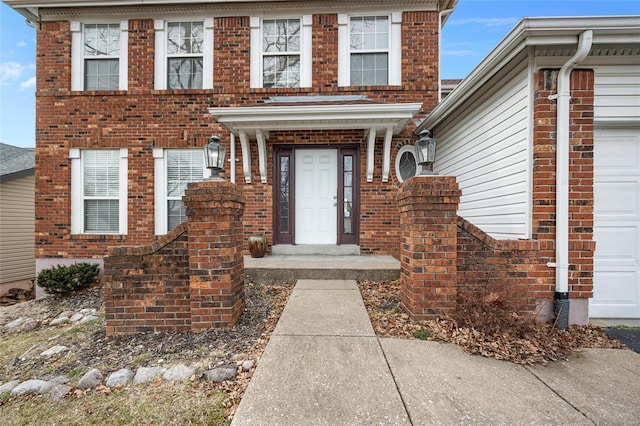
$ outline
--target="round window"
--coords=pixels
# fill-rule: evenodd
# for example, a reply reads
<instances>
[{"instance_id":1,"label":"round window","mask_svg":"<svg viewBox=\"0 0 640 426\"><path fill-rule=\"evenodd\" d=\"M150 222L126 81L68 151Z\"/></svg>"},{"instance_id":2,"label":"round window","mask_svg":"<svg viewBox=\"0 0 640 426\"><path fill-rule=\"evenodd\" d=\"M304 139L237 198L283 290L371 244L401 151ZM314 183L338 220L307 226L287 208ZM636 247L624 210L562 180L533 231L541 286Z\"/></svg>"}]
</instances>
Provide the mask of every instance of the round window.
<instances>
[{"instance_id":1,"label":"round window","mask_svg":"<svg viewBox=\"0 0 640 426\"><path fill-rule=\"evenodd\" d=\"M406 145L401 148L398 153L396 157L396 174L399 182L403 182L408 179L416 175L417 171L417 164L413 145Z\"/></svg>"}]
</instances>

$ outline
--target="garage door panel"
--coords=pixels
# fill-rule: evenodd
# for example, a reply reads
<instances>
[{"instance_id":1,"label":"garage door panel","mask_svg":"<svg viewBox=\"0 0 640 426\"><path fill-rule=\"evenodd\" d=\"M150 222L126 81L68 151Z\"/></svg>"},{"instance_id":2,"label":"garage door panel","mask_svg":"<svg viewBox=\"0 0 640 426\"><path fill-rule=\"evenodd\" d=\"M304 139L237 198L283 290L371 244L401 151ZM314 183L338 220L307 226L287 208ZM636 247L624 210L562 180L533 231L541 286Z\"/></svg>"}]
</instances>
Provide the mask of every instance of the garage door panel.
<instances>
[{"instance_id":1,"label":"garage door panel","mask_svg":"<svg viewBox=\"0 0 640 426\"><path fill-rule=\"evenodd\" d=\"M634 181L625 181L618 179L608 181L604 179L594 184L595 197L599 200L595 203L594 214L601 219L611 219L615 220L622 219L637 219L639 215L639 204L640 190L638 182ZM614 216L609 218L603 216Z\"/></svg>"},{"instance_id":2,"label":"garage door panel","mask_svg":"<svg viewBox=\"0 0 640 426\"><path fill-rule=\"evenodd\" d=\"M596 249L594 257L594 295L590 302L590 317L629 318L640 318L640 129L596 129L594 155L594 238L596 242Z\"/></svg>"},{"instance_id":3,"label":"garage door panel","mask_svg":"<svg viewBox=\"0 0 640 426\"><path fill-rule=\"evenodd\" d=\"M639 253L640 249L638 239L638 228L635 226L619 226L615 227L597 227L594 231L594 237L597 243L595 257L597 265L607 266L613 263L622 266L638 266Z\"/></svg>"},{"instance_id":4,"label":"garage door panel","mask_svg":"<svg viewBox=\"0 0 640 426\"><path fill-rule=\"evenodd\" d=\"M594 287L594 294L590 304L590 317L607 317L630 318L639 317L640 296L638 292L637 284L640 277L638 273L630 271L626 272L617 271L611 272L602 271L594 273L594 280L604 284Z\"/></svg>"}]
</instances>

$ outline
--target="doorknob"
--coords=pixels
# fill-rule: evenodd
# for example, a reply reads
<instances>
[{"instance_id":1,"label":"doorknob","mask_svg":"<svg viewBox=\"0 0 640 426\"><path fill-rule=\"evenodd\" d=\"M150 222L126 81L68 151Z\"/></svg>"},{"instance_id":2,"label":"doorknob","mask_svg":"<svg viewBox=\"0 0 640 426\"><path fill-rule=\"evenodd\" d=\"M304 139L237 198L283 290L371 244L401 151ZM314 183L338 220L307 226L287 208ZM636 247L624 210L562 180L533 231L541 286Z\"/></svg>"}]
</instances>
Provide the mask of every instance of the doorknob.
<instances>
[{"instance_id":1,"label":"doorknob","mask_svg":"<svg viewBox=\"0 0 640 426\"><path fill-rule=\"evenodd\" d=\"M335 200L337 200L337 195L332 198Z\"/></svg>"}]
</instances>

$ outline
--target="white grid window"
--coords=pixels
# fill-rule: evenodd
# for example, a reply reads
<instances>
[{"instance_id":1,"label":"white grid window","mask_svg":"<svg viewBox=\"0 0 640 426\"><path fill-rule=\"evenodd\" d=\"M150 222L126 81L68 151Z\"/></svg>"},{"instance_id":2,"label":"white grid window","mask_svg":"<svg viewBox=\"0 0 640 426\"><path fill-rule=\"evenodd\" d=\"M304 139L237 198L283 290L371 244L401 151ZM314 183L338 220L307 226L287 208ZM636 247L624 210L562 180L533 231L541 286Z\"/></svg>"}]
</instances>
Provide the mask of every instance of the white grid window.
<instances>
[{"instance_id":1,"label":"white grid window","mask_svg":"<svg viewBox=\"0 0 640 426\"><path fill-rule=\"evenodd\" d=\"M89 23L71 22L70 27L72 34L72 90L76 91L89 90L127 90L128 46L128 21L123 21L119 23Z\"/></svg>"},{"instance_id":2,"label":"white grid window","mask_svg":"<svg viewBox=\"0 0 640 426\"><path fill-rule=\"evenodd\" d=\"M171 229L186 220L186 215L182 200L186 188L189 183L203 180L209 173L204 164L204 149L171 149L155 148L154 152L155 184L155 200L156 235L166 234Z\"/></svg>"},{"instance_id":3,"label":"white grid window","mask_svg":"<svg viewBox=\"0 0 640 426\"><path fill-rule=\"evenodd\" d=\"M204 26L202 21L195 22L168 22L167 27L167 89L199 89L203 88L203 56Z\"/></svg>"},{"instance_id":4,"label":"white grid window","mask_svg":"<svg viewBox=\"0 0 640 426\"><path fill-rule=\"evenodd\" d=\"M213 18L175 21L154 20L155 36L155 77L154 86L155 90L176 89L213 89Z\"/></svg>"},{"instance_id":5,"label":"white grid window","mask_svg":"<svg viewBox=\"0 0 640 426\"><path fill-rule=\"evenodd\" d=\"M127 206L126 198L127 166L127 149L103 150L84 150L72 149L70 153L72 172L72 234L126 234Z\"/></svg>"},{"instance_id":6,"label":"white grid window","mask_svg":"<svg viewBox=\"0 0 640 426\"><path fill-rule=\"evenodd\" d=\"M262 57L263 86L268 88L271 87L300 87L300 61L301 39L301 26L300 19L277 19L275 20L264 20L262 27Z\"/></svg>"},{"instance_id":7,"label":"white grid window","mask_svg":"<svg viewBox=\"0 0 640 426\"><path fill-rule=\"evenodd\" d=\"M388 85L389 37L389 16L371 16L369 17L351 17L350 22L350 79L352 86L378 85Z\"/></svg>"}]
</instances>

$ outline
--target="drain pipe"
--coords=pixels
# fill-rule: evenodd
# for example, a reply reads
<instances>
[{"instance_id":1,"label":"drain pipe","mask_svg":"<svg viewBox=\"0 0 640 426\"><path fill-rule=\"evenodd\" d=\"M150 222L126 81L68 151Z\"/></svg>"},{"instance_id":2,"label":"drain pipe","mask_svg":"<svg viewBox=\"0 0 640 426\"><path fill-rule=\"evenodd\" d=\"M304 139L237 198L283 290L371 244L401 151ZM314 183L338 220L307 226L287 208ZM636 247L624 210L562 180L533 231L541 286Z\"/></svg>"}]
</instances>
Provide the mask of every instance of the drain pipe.
<instances>
[{"instance_id":1,"label":"drain pipe","mask_svg":"<svg viewBox=\"0 0 640 426\"><path fill-rule=\"evenodd\" d=\"M557 95L553 96L557 99L556 164L556 260L555 264L556 270L556 290L554 300L554 310L556 318L556 326L560 329L567 330L569 319L568 257L569 253L569 188L568 181L569 177L570 107L570 77L572 69L584 60L591 50L593 35L592 29L580 33L576 54L563 65L558 74L557 89Z\"/></svg>"}]
</instances>

